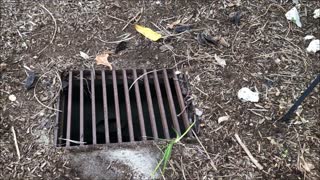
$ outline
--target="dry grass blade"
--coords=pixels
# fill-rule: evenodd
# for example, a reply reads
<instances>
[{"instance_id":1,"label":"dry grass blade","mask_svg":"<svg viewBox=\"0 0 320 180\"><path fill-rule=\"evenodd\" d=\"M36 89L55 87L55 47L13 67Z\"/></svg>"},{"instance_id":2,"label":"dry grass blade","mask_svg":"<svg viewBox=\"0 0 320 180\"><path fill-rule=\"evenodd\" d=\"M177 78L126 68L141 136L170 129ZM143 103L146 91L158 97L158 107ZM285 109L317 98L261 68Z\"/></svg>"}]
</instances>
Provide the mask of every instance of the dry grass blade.
<instances>
[{"instance_id":1,"label":"dry grass blade","mask_svg":"<svg viewBox=\"0 0 320 180\"><path fill-rule=\"evenodd\" d=\"M15 145L18 158L19 161L21 159L20 152L17 139L16 136L15 130L13 126L12 125L11 130L13 135L14 143Z\"/></svg>"},{"instance_id":2,"label":"dry grass blade","mask_svg":"<svg viewBox=\"0 0 320 180\"><path fill-rule=\"evenodd\" d=\"M175 131L176 133L176 138L170 141L170 142L166 147L163 157L157 165L153 172L152 172L151 176L154 177L155 173L157 172L161 165L162 163L163 165L163 167L161 173L163 175L167 166L167 164L169 161L171 156L173 145L177 143L191 130L195 123L194 121L186 130L180 137L179 134L179 133Z\"/></svg>"},{"instance_id":3,"label":"dry grass blade","mask_svg":"<svg viewBox=\"0 0 320 180\"><path fill-rule=\"evenodd\" d=\"M130 92L130 90L134 85L135 83L146 75L154 72L161 71L159 70L153 70L148 72L147 72L141 75L135 79L131 85L130 85L129 90Z\"/></svg>"},{"instance_id":4,"label":"dry grass blade","mask_svg":"<svg viewBox=\"0 0 320 180\"><path fill-rule=\"evenodd\" d=\"M40 4L38 5L41 7L46 11L47 11L52 18L54 22L54 26L55 26L54 32L51 39L50 43L52 44L55 38L57 30L57 24L56 20L53 15L44 5Z\"/></svg>"}]
</instances>

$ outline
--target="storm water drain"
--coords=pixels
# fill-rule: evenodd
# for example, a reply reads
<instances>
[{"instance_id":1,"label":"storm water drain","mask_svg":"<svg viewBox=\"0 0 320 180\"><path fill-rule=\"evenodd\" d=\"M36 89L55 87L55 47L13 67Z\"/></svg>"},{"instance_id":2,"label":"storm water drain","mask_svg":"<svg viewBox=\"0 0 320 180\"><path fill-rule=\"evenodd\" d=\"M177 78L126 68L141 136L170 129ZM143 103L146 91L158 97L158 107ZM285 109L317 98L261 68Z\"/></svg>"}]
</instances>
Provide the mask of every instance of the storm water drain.
<instances>
[{"instance_id":1,"label":"storm water drain","mask_svg":"<svg viewBox=\"0 0 320 180\"><path fill-rule=\"evenodd\" d=\"M193 116L189 106L185 104L186 100L190 95L186 87L186 78L182 75L176 75L173 70L144 70L82 71L71 71L62 75L63 88L58 103L58 108L57 123L55 135L55 140L56 146L62 147L129 142L163 139L168 139L176 137L175 131L180 134L186 130L192 120Z\"/></svg>"}]
</instances>

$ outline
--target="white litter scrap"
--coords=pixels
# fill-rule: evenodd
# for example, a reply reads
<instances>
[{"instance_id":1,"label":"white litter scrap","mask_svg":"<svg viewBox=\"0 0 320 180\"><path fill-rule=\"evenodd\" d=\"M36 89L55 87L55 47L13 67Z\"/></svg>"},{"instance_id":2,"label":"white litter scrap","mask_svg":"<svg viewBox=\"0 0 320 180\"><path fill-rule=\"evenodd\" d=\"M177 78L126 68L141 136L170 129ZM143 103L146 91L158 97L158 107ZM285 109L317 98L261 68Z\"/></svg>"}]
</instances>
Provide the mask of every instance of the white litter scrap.
<instances>
[{"instance_id":1,"label":"white litter scrap","mask_svg":"<svg viewBox=\"0 0 320 180\"><path fill-rule=\"evenodd\" d=\"M308 35L304 37L305 42L306 40L310 40L315 39L315 36L311 35Z\"/></svg>"},{"instance_id":2,"label":"white litter scrap","mask_svg":"<svg viewBox=\"0 0 320 180\"><path fill-rule=\"evenodd\" d=\"M230 117L231 116L223 116L218 118L218 122L219 124L225 121L228 121Z\"/></svg>"},{"instance_id":3,"label":"white litter scrap","mask_svg":"<svg viewBox=\"0 0 320 180\"><path fill-rule=\"evenodd\" d=\"M320 8L315 10L314 10L313 14L315 15L313 16L315 19L320 18Z\"/></svg>"},{"instance_id":4,"label":"white litter scrap","mask_svg":"<svg viewBox=\"0 0 320 180\"><path fill-rule=\"evenodd\" d=\"M199 108L195 108L195 114L198 116L202 116L203 112L204 111L197 109Z\"/></svg>"},{"instance_id":5,"label":"white litter scrap","mask_svg":"<svg viewBox=\"0 0 320 180\"><path fill-rule=\"evenodd\" d=\"M80 56L85 59L86 59L86 60L90 58L89 55L81 51L80 52Z\"/></svg>"},{"instance_id":6,"label":"white litter scrap","mask_svg":"<svg viewBox=\"0 0 320 180\"><path fill-rule=\"evenodd\" d=\"M288 20L294 22L297 26L301 28L302 26L302 22L301 24L299 13L296 7L293 7L292 9L288 11L285 15Z\"/></svg>"},{"instance_id":7,"label":"white litter scrap","mask_svg":"<svg viewBox=\"0 0 320 180\"><path fill-rule=\"evenodd\" d=\"M9 95L9 97L8 97L11 102L12 100L12 102L16 101L16 96L14 95Z\"/></svg>"},{"instance_id":8,"label":"white litter scrap","mask_svg":"<svg viewBox=\"0 0 320 180\"><path fill-rule=\"evenodd\" d=\"M224 68L226 65L226 61L218 56L219 55L215 54L215 59L220 66Z\"/></svg>"},{"instance_id":9,"label":"white litter scrap","mask_svg":"<svg viewBox=\"0 0 320 180\"><path fill-rule=\"evenodd\" d=\"M244 102L258 102L259 100L259 92L254 92L249 89L250 88L245 87L243 88L242 88L238 91L238 95L237 93L239 99Z\"/></svg>"},{"instance_id":10,"label":"white litter scrap","mask_svg":"<svg viewBox=\"0 0 320 180\"><path fill-rule=\"evenodd\" d=\"M306 50L307 50L307 52L313 53L317 53L315 52L320 51L320 40L318 39L314 39L316 40L312 40Z\"/></svg>"},{"instance_id":11,"label":"white litter scrap","mask_svg":"<svg viewBox=\"0 0 320 180\"><path fill-rule=\"evenodd\" d=\"M293 3L297 5L298 3L299 5L299 0L292 0Z\"/></svg>"}]
</instances>

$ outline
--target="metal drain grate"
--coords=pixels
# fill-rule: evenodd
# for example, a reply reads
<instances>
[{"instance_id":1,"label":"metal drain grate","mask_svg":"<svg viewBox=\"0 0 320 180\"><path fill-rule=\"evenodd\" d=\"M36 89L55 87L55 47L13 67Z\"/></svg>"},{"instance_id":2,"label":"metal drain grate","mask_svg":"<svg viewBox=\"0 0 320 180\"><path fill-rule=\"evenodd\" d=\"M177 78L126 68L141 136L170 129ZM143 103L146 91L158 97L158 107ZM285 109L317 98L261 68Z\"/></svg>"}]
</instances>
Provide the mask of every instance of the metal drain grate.
<instances>
[{"instance_id":1,"label":"metal drain grate","mask_svg":"<svg viewBox=\"0 0 320 180\"><path fill-rule=\"evenodd\" d=\"M58 106L57 125L55 135L55 140L56 146L75 146L129 142L174 138L176 130L179 134L185 131L191 121L193 116L189 106L185 106L185 100L189 95L185 88L186 78L182 75L176 75L173 70L144 70L84 71L71 71L62 75L63 85L63 90L60 95ZM132 89L128 88L133 84Z\"/></svg>"}]
</instances>

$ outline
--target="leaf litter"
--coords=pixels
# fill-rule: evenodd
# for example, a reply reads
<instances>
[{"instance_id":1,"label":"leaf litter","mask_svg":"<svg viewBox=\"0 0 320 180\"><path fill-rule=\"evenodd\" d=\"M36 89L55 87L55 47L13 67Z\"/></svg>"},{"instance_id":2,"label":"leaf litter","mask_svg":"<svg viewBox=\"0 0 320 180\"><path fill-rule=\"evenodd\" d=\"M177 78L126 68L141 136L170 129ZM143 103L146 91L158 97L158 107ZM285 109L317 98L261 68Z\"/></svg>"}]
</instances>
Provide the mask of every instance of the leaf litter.
<instances>
[{"instance_id":1,"label":"leaf litter","mask_svg":"<svg viewBox=\"0 0 320 180\"><path fill-rule=\"evenodd\" d=\"M104 51L106 52L101 53L103 54L97 55L95 59L96 59L96 64L98 65L102 65L107 67L111 70L112 70L112 66L110 62L108 60L109 57L112 52L108 51Z\"/></svg>"}]
</instances>

